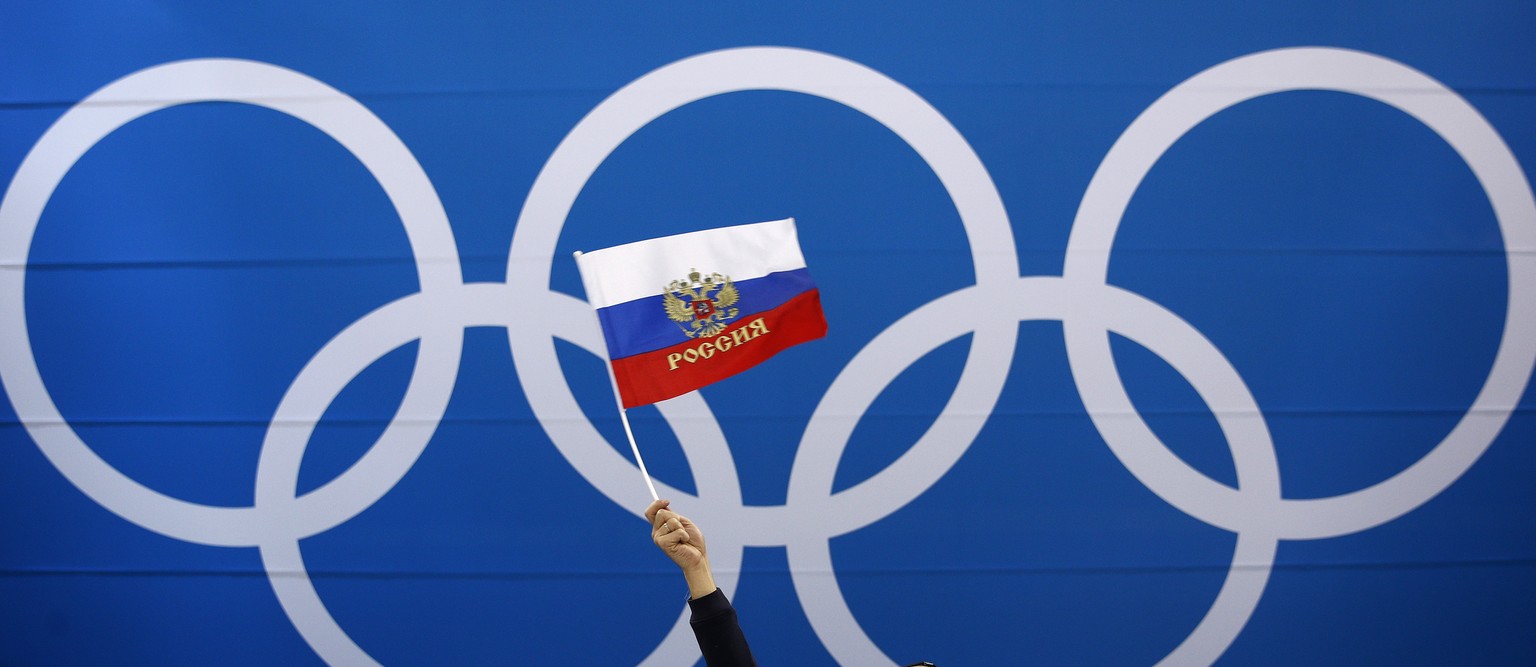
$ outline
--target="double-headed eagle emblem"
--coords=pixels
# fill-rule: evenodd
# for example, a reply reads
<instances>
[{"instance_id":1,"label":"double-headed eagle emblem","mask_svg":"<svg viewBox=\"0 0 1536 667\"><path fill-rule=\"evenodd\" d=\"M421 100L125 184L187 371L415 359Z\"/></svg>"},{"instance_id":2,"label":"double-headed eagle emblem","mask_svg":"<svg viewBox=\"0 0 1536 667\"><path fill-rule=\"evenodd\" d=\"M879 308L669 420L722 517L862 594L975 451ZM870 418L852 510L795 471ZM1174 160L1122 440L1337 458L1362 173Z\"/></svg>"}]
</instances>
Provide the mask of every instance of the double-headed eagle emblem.
<instances>
[{"instance_id":1,"label":"double-headed eagle emblem","mask_svg":"<svg viewBox=\"0 0 1536 667\"><path fill-rule=\"evenodd\" d=\"M675 322L689 338L710 337L717 335L726 328L728 321L736 317L739 311L733 307L739 299L739 293L730 278L719 273L704 275L694 268L685 279L675 280L668 284L662 295L664 309L668 318Z\"/></svg>"}]
</instances>

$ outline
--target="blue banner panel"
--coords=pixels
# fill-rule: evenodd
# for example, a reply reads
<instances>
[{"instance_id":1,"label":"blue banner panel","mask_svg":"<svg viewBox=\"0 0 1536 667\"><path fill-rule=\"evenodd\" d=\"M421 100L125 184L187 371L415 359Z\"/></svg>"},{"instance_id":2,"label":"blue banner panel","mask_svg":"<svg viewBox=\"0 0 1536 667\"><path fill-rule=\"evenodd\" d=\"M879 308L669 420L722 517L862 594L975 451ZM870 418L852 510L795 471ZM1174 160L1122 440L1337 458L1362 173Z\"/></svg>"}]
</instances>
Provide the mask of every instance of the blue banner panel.
<instances>
[{"instance_id":1,"label":"blue banner panel","mask_svg":"<svg viewBox=\"0 0 1536 667\"><path fill-rule=\"evenodd\" d=\"M658 492L703 528L710 563L762 665L1536 664L1536 212L1531 175L1536 159L1536 4L1502 2L1100 3L8 3L0 19L0 519L0 665L392 664L695 665L699 660L680 572L654 545L642 511L651 500L619 419L595 316L586 301L571 253L701 229L794 217L830 331L746 373L627 415Z\"/></svg>"}]
</instances>

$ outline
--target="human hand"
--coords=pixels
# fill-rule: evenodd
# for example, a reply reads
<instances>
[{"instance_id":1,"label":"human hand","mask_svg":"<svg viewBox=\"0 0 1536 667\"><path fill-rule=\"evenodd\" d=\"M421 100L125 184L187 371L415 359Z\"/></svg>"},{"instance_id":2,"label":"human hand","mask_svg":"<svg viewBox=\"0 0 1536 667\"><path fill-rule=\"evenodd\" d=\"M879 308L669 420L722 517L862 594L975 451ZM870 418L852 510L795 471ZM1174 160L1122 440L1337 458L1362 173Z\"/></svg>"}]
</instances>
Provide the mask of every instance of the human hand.
<instances>
[{"instance_id":1,"label":"human hand","mask_svg":"<svg viewBox=\"0 0 1536 667\"><path fill-rule=\"evenodd\" d=\"M689 585L691 597L698 598L713 592L716 588L709 566L705 542L701 530L690 520L669 509L670 501L663 499L654 501L646 508L644 515L651 522L653 542L681 569Z\"/></svg>"}]
</instances>

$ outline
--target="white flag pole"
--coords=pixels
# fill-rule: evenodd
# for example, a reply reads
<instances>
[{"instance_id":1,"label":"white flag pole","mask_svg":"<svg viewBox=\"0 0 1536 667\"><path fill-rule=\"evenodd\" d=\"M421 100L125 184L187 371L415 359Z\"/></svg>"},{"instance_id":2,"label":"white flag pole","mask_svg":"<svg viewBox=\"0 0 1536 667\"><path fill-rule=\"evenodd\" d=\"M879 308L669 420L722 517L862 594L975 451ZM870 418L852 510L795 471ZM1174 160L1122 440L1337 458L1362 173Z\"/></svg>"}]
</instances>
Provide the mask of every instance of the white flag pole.
<instances>
[{"instance_id":1,"label":"white flag pole","mask_svg":"<svg viewBox=\"0 0 1536 667\"><path fill-rule=\"evenodd\" d=\"M611 359L607 359L605 364L623 427L626 436L645 483L653 500L658 500L659 497L639 450L620 395L612 366ZM584 285L590 294L596 288L596 284L585 280L585 273L582 273ZM572 256L577 260L579 274L582 251L575 251Z\"/></svg>"},{"instance_id":2,"label":"white flag pole","mask_svg":"<svg viewBox=\"0 0 1536 667\"><path fill-rule=\"evenodd\" d=\"M621 403L619 410L622 423L632 451L634 455L640 471L653 500L659 499L656 489L640 454L627 417L627 411L623 408Z\"/></svg>"}]
</instances>

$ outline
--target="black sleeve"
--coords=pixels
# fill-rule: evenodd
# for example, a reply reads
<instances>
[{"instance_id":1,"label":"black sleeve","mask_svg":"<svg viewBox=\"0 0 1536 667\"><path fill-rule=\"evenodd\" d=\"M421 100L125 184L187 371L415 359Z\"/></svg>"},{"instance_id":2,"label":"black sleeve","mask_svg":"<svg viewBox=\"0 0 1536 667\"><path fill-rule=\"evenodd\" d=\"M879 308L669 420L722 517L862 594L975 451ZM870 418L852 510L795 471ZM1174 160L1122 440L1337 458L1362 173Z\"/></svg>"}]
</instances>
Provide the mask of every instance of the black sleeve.
<instances>
[{"instance_id":1,"label":"black sleeve","mask_svg":"<svg viewBox=\"0 0 1536 667\"><path fill-rule=\"evenodd\" d=\"M717 588L714 592L698 599L689 599L691 613L690 625L695 635L707 667L753 667L757 665L738 622L736 612L722 591Z\"/></svg>"}]
</instances>

